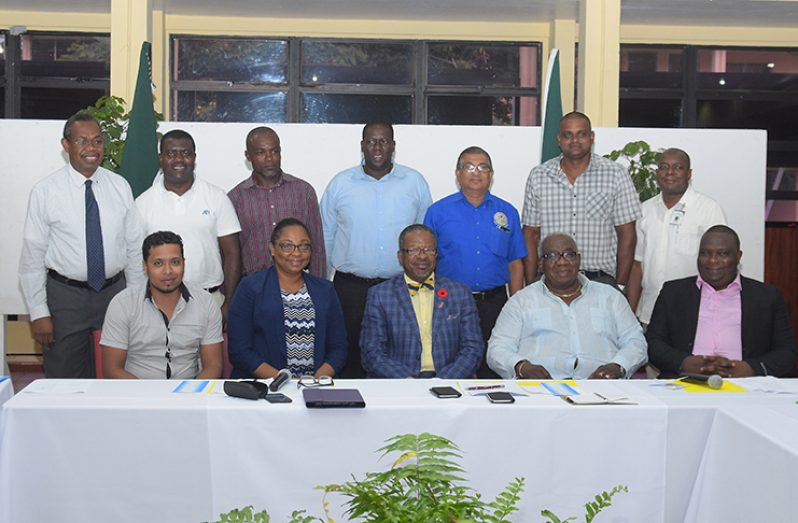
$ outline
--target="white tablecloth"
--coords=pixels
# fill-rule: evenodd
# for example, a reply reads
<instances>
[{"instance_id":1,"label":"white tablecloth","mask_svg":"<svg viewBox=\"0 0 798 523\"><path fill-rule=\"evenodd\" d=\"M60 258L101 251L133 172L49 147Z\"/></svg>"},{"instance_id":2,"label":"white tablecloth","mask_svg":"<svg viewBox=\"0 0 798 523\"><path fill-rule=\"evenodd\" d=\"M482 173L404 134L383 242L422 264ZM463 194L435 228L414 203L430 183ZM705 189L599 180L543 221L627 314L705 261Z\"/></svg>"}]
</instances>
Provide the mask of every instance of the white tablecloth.
<instances>
[{"instance_id":1,"label":"white tablecloth","mask_svg":"<svg viewBox=\"0 0 798 523\"><path fill-rule=\"evenodd\" d=\"M174 394L175 381L72 381L42 380L16 395L3 408L4 424L0 450L0 520L15 523L50 521L151 521L200 522L218 517L218 513L249 504L268 509L274 521L285 521L292 510L302 508L321 515L321 494L313 486L338 482L391 466L374 452L388 437L403 433L429 432L452 438L464 452L464 464L470 484L490 499L516 475L527 479L516 521L538 521L540 509L548 508L562 516L581 515L583 503L594 494L618 484L627 484L632 492L617 496L604 521L721 521L710 511L724 493L722 483L711 489L716 474L729 474L727 460L739 443L768 456L766 461L783 460L786 466L760 479L761 491L772 481L794 486L798 443L776 427L780 418L789 419L797 395L762 392L742 394L693 394L652 386L652 382L581 382L582 390L634 398L638 406L576 407L544 394L518 398L514 405L492 405L483 396L440 401L429 394L430 381L337 381L336 387L357 386L367 401L365 410L307 410L293 383L283 389L296 400L289 405L247 401L214 393ZM758 517L740 519L750 501L738 495L723 498L731 521L758 521ZM787 508L788 496L772 495L774 513ZM727 433L734 433L738 443L726 445ZM334 511L343 499L332 496ZM753 467L752 460L741 460L743 467ZM765 402L770 407L764 415L759 407ZM734 472L744 477L746 468Z\"/></svg>"}]
</instances>

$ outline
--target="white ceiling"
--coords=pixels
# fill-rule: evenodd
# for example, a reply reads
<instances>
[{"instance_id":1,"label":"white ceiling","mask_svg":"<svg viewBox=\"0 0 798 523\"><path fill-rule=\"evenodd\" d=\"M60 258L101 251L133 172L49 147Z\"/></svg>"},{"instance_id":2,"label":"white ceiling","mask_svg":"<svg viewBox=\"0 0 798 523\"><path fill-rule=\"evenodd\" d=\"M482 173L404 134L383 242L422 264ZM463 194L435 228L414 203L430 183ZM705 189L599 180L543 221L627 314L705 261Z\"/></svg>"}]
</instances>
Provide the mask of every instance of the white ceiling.
<instances>
[{"instance_id":1,"label":"white ceiling","mask_svg":"<svg viewBox=\"0 0 798 523\"><path fill-rule=\"evenodd\" d=\"M558 17L578 17L578 0L223 0L154 0L155 5L162 2L168 14L213 16L285 17L343 19L381 19L538 22L546 22ZM707 25L725 26L798 27L798 0L622 0L622 22L630 24ZM0 0L0 9L42 12L110 12L111 0L81 0L73 2L62 0Z\"/></svg>"}]
</instances>

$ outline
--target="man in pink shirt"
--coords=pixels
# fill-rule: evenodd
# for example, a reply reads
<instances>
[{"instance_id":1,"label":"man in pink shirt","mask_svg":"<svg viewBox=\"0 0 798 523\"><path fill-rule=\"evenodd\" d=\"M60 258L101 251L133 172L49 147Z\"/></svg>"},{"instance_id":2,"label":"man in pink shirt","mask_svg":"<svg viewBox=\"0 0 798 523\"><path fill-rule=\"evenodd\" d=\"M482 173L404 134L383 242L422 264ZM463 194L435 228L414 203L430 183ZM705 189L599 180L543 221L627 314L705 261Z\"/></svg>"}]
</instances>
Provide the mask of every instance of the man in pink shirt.
<instances>
[{"instance_id":1,"label":"man in pink shirt","mask_svg":"<svg viewBox=\"0 0 798 523\"><path fill-rule=\"evenodd\" d=\"M796 362L795 342L786 305L780 290L774 286L741 276L738 269L742 254L738 235L730 228L719 224L707 230L701 239L697 262L699 275L665 283L659 295L646 333L650 363L661 371L661 377L674 377L681 373L718 374L724 377L742 377L758 375L782 376L793 370Z\"/></svg>"}]
</instances>

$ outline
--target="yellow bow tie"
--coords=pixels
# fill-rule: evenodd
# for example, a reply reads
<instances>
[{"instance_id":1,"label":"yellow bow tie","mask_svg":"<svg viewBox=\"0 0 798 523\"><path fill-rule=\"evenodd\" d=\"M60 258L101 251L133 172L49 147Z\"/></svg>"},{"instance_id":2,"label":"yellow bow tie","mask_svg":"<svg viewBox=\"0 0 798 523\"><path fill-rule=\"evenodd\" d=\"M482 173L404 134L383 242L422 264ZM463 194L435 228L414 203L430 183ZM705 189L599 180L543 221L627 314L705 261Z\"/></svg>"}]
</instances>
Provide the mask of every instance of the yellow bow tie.
<instances>
[{"instance_id":1,"label":"yellow bow tie","mask_svg":"<svg viewBox=\"0 0 798 523\"><path fill-rule=\"evenodd\" d=\"M420 283L415 281L407 283L410 295L413 296L417 294L421 288L426 288L430 290L434 290L434 277L430 275L425 281Z\"/></svg>"}]
</instances>

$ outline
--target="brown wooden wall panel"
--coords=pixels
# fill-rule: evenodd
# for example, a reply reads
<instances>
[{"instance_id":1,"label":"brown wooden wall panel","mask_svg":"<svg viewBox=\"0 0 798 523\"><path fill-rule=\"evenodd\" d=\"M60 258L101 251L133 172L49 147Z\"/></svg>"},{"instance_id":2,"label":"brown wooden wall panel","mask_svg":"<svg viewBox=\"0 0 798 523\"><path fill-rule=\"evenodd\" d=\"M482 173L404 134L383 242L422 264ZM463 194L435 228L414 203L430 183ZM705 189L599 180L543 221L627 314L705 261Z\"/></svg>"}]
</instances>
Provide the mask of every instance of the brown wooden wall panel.
<instances>
[{"instance_id":1,"label":"brown wooden wall panel","mask_svg":"<svg viewBox=\"0 0 798 523\"><path fill-rule=\"evenodd\" d=\"M793 329L798 344L798 227L794 226L778 226L774 227L768 226L765 230L765 281L779 287L782 291L790 311ZM793 374L798 376L798 364Z\"/></svg>"}]
</instances>

